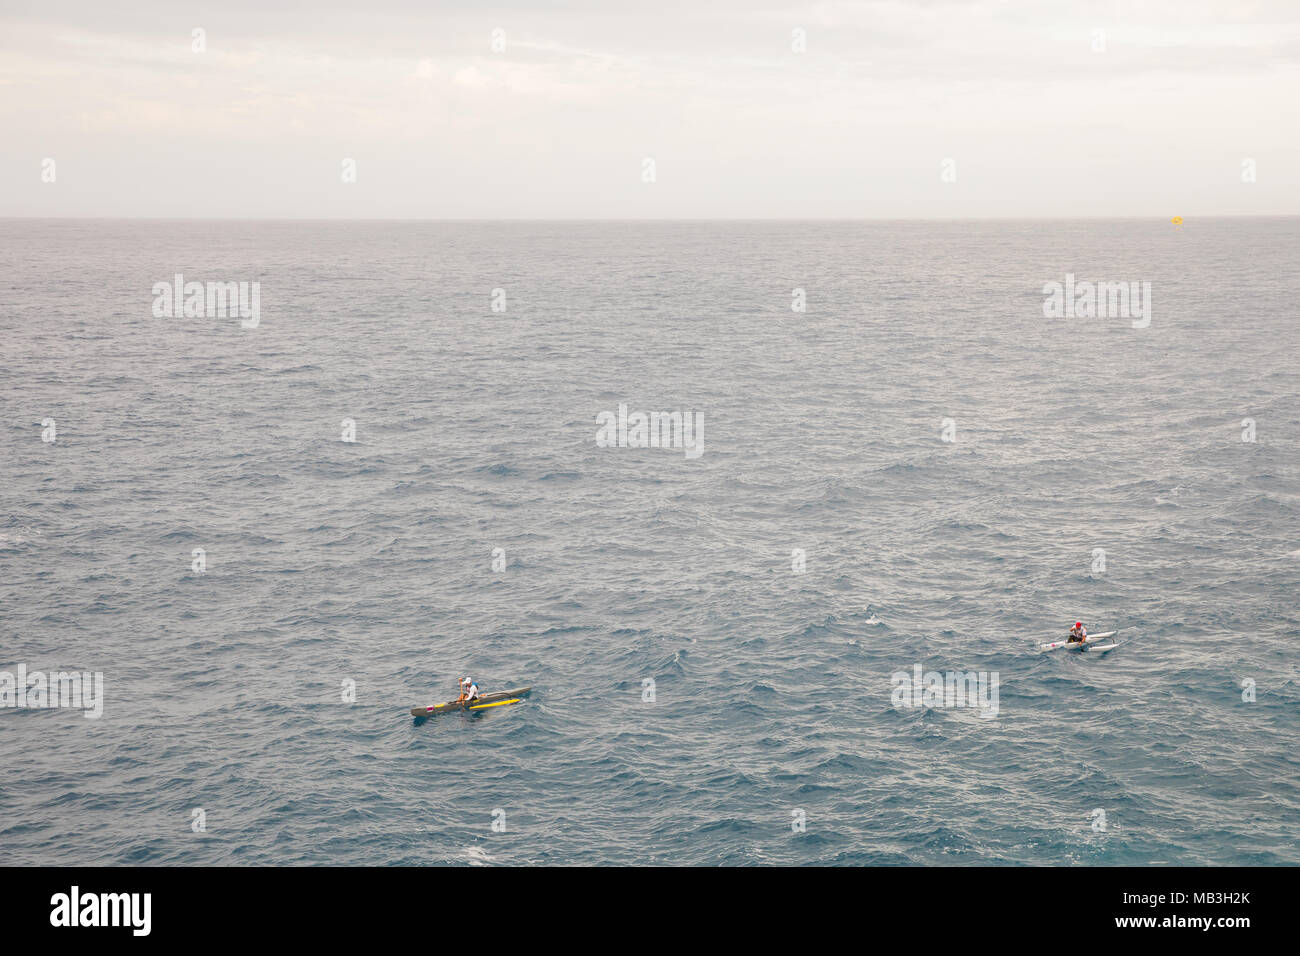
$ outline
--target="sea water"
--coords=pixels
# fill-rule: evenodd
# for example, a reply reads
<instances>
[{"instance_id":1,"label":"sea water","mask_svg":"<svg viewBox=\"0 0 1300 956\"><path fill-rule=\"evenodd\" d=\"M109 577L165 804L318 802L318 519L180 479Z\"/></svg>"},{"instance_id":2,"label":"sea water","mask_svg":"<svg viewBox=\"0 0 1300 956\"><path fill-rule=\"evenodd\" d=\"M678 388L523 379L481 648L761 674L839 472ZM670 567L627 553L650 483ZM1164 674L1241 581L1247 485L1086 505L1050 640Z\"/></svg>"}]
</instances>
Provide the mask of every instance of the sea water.
<instances>
[{"instance_id":1,"label":"sea water","mask_svg":"<svg viewBox=\"0 0 1300 956\"><path fill-rule=\"evenodd\" d=\"M1297 219L1191 221L763 222L312 222L0 221L0 673L102 675L102 714L59 706L0 706L0 845L9 864L1299 864L1300 610L1300 282ZM416 723L409 708L452 698L467 674L487 692L532 684L526 703ZM1112 653L1036 652L1081 618L1093 631L1121 629ZM996 713L898 681L994 681Z\"/></svg>"}]
</instances>

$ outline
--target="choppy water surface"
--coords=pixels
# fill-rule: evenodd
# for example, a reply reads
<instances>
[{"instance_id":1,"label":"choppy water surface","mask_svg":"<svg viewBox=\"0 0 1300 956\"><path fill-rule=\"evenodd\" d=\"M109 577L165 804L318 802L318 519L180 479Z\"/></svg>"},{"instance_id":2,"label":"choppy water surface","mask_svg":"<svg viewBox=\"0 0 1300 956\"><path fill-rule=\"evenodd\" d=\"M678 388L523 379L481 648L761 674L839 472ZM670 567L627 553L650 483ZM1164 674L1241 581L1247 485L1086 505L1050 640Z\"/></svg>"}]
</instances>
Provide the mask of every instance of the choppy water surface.
<instances>
[{"instance_id":1,"label":"choppy water surface","mask_svg":"<svg viewBox=\"0 0 1300 956\"><path fill-rule=\"evenodd\" d=\"M1299 220L1268 220L903 223L492 223L0 222L0 449L0 668L102 670L107 702L98 721L69 710L0 709L0 842L10 863L214 864L769 863L1298 864L1300 691L1295 636L1300 630ZM260 282L260 327L225 318L154 318L152 287L182 272L187 280ZM1124 317L1045 319L1043 285L1077 280L1151 282L1153 314L1143 330ZM997 717L958 707L894 707L890 674L916 666L998 675ZM702 414L704 451L597 447L597 416L628 409ZM449 698L467 670L488 690L533 684L526 704L415 725L409 707ZM1124 642L1108 655L1032 652L1078 617Z\"/></svg>"}]
</instances>

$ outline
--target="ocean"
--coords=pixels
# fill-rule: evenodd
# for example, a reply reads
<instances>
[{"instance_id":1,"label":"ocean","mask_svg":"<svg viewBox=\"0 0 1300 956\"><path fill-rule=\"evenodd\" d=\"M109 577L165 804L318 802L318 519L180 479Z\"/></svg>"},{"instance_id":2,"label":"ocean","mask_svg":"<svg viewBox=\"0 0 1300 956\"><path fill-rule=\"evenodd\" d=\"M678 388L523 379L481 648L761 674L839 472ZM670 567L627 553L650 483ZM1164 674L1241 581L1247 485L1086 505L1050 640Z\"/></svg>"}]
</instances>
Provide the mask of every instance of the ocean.
<instances>
[{"instance_id":1,"label":"ocean","mask_svg":"<svg viewBox=\"0 0 1300 956\"><path fill-rule=\"evenodd\" d=\"M0 671L101 673L101 709L18 705L17 677L0 715L0 844L10 865L566 865L1298 865L1300 822L1300 609L1300 218L1195 220L533 222L0 220ZM487 692L532 685L524 703L415 722L411 707L452 699L467 673ZM185 283L247 283L258 308L185 315L167 291ZM1076 621L1117 633L1112 652L1037 651ZM1051 314L1049 285L1106 284L1094 308L1067 292L1068 314ZM656 437L693 439L647 447L637 414L654 415Z\"/></svg>"}]
</instances>

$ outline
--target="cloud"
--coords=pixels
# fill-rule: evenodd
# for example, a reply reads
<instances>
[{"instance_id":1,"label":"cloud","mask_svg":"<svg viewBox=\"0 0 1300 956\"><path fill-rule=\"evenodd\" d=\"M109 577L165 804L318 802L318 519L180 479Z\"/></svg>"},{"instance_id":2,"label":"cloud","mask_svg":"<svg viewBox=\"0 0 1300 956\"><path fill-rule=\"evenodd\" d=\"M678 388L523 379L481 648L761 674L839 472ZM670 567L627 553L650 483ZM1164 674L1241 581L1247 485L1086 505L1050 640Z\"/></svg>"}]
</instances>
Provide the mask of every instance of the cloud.
<instances>
[{"instance_id":1,"label":"cloud","mask_svg":"<svg viewBox=\"0 0 1300 956\"><path fill-rule=\"evenodd\" d=\"M840 196L846 211L886 206L895 214L945 207L1026 214L1052 209L1102 212L1095 195L1104 191L1115 212L1191 196L1217 210L1296 209L1300 150L1293 124L1278 123L1300 92L1300 10L1288 3L1245 4L1231 11L1187 3L1097 4L1079 13L1034 2L693 3L519 2L491 6L420 2L326 3L276 8L245 0L187 9L147 0L118 17L98 3L12 1L0 19L0 165L0 214L39 214L73 190L41 189L28 174L33 155L68 156L100 213L202 214L212 206L253 215L327 215L337 208L336 166L342 156L356 157L363 172L346 208L504 215L523 206L554 216L785 214L810 195ZM1273 172L1246 195L1234 172L1248 155ZM953 189L937 191L936 163L954 157L962 173ZM655 190L642 188L638 164L651 155L662 173ZM178 138L184 142L182 169L165 165ZM194 27L206 30L206 51L190 50ZM805 31L806 53L791 49L794 30ZM496 29L504 31L505 49L492 51ZM276 181L280 175L299 178L294 190Z\"/></svg>"}]
</instances>

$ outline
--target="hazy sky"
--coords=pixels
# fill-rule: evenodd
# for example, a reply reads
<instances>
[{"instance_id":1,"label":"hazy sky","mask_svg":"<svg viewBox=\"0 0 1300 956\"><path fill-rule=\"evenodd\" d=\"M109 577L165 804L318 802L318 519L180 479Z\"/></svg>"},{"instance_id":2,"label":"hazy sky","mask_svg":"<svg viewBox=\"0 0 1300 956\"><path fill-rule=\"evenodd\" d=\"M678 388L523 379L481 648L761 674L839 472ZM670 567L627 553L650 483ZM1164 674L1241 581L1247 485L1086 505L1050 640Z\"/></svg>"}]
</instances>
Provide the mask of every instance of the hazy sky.
<instances>
[{"instance_id":1,"label":"hazy sky","mask_svg":"<svg viewBox=\"0 0 1300 956\"><path fill-rule=\"evenodd\" d=\"M499 218L895 217L1300 214L1300 0L1060 3L1053 0L763 3L758 0L526 0L504 3L434 0L276 2L272 0L0 0L0 216ZM356 182L343 183L344 159L355 160ZM203 29L206 50L194 52L193 30ZM798 29L806 35L806 53L793 50Z\"/></svg>"}]
</instances>

